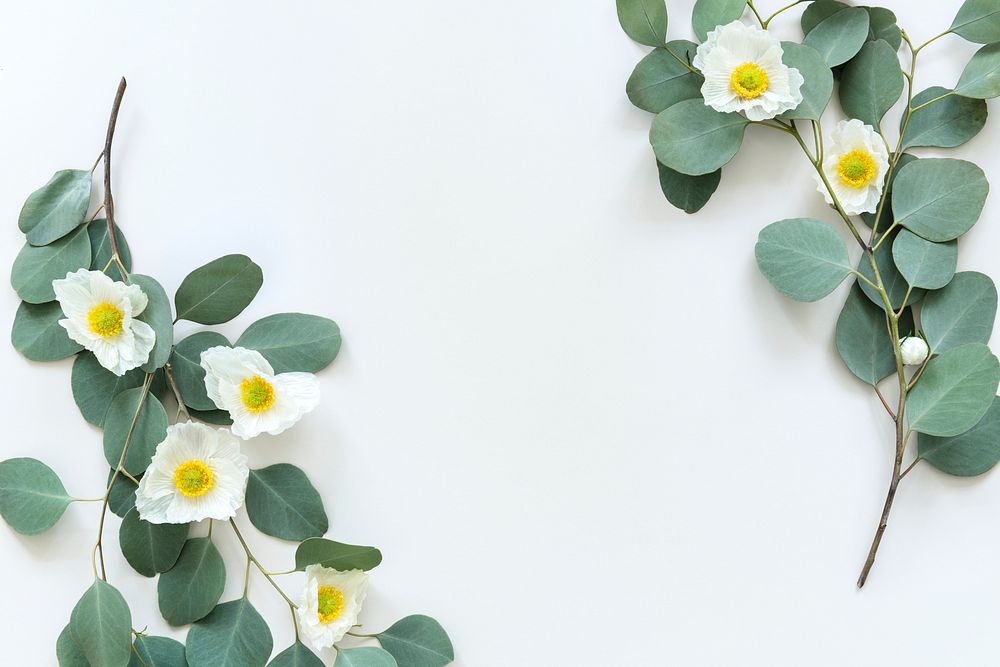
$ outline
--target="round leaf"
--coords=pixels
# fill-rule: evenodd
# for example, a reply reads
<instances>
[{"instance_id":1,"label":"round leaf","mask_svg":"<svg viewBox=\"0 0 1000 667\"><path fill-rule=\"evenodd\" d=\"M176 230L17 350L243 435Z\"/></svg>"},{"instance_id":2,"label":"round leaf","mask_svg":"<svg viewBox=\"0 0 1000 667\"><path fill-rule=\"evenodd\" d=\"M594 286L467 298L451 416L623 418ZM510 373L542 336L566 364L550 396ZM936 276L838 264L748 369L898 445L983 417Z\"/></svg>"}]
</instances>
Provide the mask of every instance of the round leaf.
<instances>
[{"instance_id":1,"label":"round leaf","mask_svg":"<svg viewBox=\"0 0 1000 667\"><path fill-rule=\"evenodd\" d=\"M152 524L139 518L137 510L133 508L124 518L120 526L119 541L122 552L128 562L136 572L147 577L152 577L159 573L166 572L174 566L185 543L188 533L188 524Z\"/></svg>"},{"instance_id":2,"label":"round leaf","mask_svg":"<svg viewBox=\"0 0 1000 667\"><path fill-rule=\"evenodd\" d=\"M211 424L221 426L231 426L233 421L228 412L224 410L214 410L202 411L189 409L190 416L195 419Z\"/></svg>"},{"instance_id":3,"label":"round leaf","mask_svg":"<svg viewBox=\"0 0 1000 667\"><path fill-rule=\"evenodd\" d=\"M54 471L42 462L32 458L15 458L0 462L0 515L18 533L29 535L40 534L55 525L73 500L67 493L62 483Z\"/></svg>"},{"instance_id":4,"label":"round leaf","mask_svg":"<svg viewBox=\"0 0 1000 667\"><path fill-rule=\"evenodd\" d=\"M889 44L893 51L898 51L902 42L902 34L897 22L897 17L891 10L880 7L863 7L869 14L870 19L869 34L869 41L882 40Z\"/></svg>"},{"instance_id":5,"label":"round leaf","mask_svg":"<svg viewBox=\"0 0 1000 667\"><path fill-rule=\"evenodd\" d=\"M255 527L263 533L283 539L299 541L323 535L328 529L328 520L320 496L303 471L292 464L276 464L262 469L250 471L245 501L248 516Z\"/></svg>"},{"instance_id":6,"label":"round leaf","mask_svg":"<svg viewBox=\"0 0 1000 667\"><path fill-rule=\"evenodd\" d=\"M18 225L21 231L25 233L30 244L38 246L46 245L66 235L83 223L90 203L92 180L91 172L84 170L64 170L55 173L48 183L30 195L23 206L19 216Z\"/></svg>"},{"instance_id":7,"label":"round leaf","mask_svg":"<svg viewBox=\"0 0 1000 667\"><path fill-rule=\"evenodd\" d=\"M931 101L929 105L913 112L907 125L902 149L921 146L950 148L960 146L975 137L984 127L988 114L986 101L955 95L948 95L951 91L943 87L935 86L921 92L912 98L914 108Z\"/></svg>"},{"instance_id":8,"label":"round leaf","mask_svg":"<svg viewBox=\"0 0 1000 667\"><path fill-rule=\"evenodd\" d=\"M326 318L298 313L282 313L263 318L252 324L237 341L235 345L259 351L269 362L276 373L295 371L315 373L329 365L338 354L341 344L341 333L336 323Z\"/></svg>"},{"instance_id":9,"label":"round leaf","mask_svg":"<svg viewBox=\"0 0 1000 667\"><path fill-rule=\"evenodd\" d=\"M816 49L823 57L829 67L835 67L848 61L857 54L868 39L869 29L869 15L862 7L846 7L826 17L807 33L803 43Z\"/></svg>"},{"instance_id":10,"label":"round leaf","mask_svg":"<svg viewBox=\"0 0 1000 667\"><path fill-rule=\"evenodd\" d=\"M892 243L892 255L894 264L905 281L917 288L940 289L949 283L955 274L957 263L957 241L942 243L930 242L905 229L900 231Z\"/></svg>"},{"instance_id":11,"label":"round leaf","mask_svg":"<svg viewBox=\"0 0 1000 667\"><path fill-rule=\"evenodd\" d=\"M107 413L114 398L123 391L142 386L146 375L139 369L134 369L121 376L117 376L101 366L94 355L88 351L77 356L72 368L71 386L74 399L84 419L95 426L103 427Z\"/></svg>"},{"instance_id":12,"label":"round leaf","mask_svg":"<svg viewBox=\"0 0 1000 667\"><path fill-rule=\"evenodd\" d=\"M700 98L703 79L695 74L665 49L657 48L644 57L637 65L626 84L626 92L630 101L637 107L652 113L659 113L676 103L688 99ZM692 59L698 46L688 40L674 40L667 45L678 57Z\"/></svg>"},{"instance_id":13,"label":"round leaf","mask_svg":"<svg viewBox=\"0 0 1000 667\"><path fill-rule=\"evenodd\" d=\"M781 42L784 54L782 60L786 66L799 70L805 80L801 88L803 100L798 107L781 115L785 119L802 119L817 120L821 117L831 98L834 80L832 71L821 54L811 47L793 42Z\"/></svg>"},{"instance_id":14,"label":"round leaf","mask_svg":"<svg viewBox=\"0 0 1000 667\"><path fill-rule=\"evenodd\" d=\"M921 325L931 350L937 354L971 343L987 343L991 335L997 311L998 295L993 282L988 276L977 272L962 272L955 275L945 288L930 293L921 309Z\"/></svg>"},{"instance_id":15,"label":"round leaf","mask_svg":"<svg viewBox=\"0 0 1000 667\"><path fill-rule=\"evenodd\" d=\"M224 323L238 316L250 303L258 292L263 282L263 275L260 267L244 255L226 255L192 271L182 282L175 296L177 318L210 325Z\"/></svg>"},{"instance_id":16,"label":"round leaf","mask_svg":"<svg viewBox=\"0 0 1000 667\"><path fill-rule=\"evenodd\" d=\"M865 44L856 57L845 66L839 91L839 96L843 110L849 117L858 119L875 128L880 127L881 120L899 99L904 87L904 78L896 51L884 40L877 40Z\"/></svg>"},{"instance_id":17,"label":"round leaf","mask_svg":"<svg viewBox=\"0 0 1000 667\"><path fill-rule=\"evenodd\" d=\"M926 158L914 161L901 168L893 181L892 196L892 207L896 222L927 240L939 242L952 240L967 232L978 220L984 206L990 187L982 170L974 164L966 161L946 158Z\"/></svg>"},{"instance_id":18,"label":"round leaf","mask_svg":"<svg viewBox=\"0 0 1000 667\"><path fill-rule=\"evenodd\" d=\"M839 316L836 327L836 346L841 357L850 371L864 382L874 385L897 371L896 362L893 348L889 340L885 312L872 304L856 285L851 291Z\"/></svg>"},{"instance_id":19,"label":"round leaf","mask_svg":"<svg viewBox=\"0 0 1000 667\"><path fill-rule=\"evenodd\" d=\"M413 615L402 619L377 636L383 648L394 656L398 664L412 667L443 667L454 660L454 650L451 642L441 625L435 619L422 615Z\"/></svg>"},{"instance_id":20,"label":"round leaf","mask_svg":"<svg viewBox=\"0 0 1000 667\"><path fill-rule=\"evenodd\" d=\"M215 608L224 590L226 575L224 561L210 538L192 538L186 542L176 563L172 569L160 575L157 588L159 608L165 620L173 626L185 625L205 617Z\"/></svg>"},{"instance_id":21,"label":"round leaf","mask_svg":"<svg viewBox=\"0 0 1000 667\"><path fill-rule=\"evenodd\" d=\"M696 176L714 172L732 160L740 147L749 121L740 115L731 113L727 114L720 113L707 106L699 99L690 99L678 103L657 115L653 122L650 134L650 141L659 162L681 173Z\"/></svg>"},{"instance_id":22,"label":"round leaf","mask_svg":"<svg viewBox=\"0 0 1000 667\"><path fill-rule=\"evenodd\" d=\"M154 279L148 276L137 274L132 274L130 279L133 284L139 285L148 298L148 306L137 318L147 323L153 328L156 337L154 347L150 353L149 360L141 367L145 372L150 373L164 366L167 362L170 356L173 344L173 317L169 299L161 285Z\"/></svg>"},{"instance_id":23,"label":"round leaf","mask_svg":"<svg viewBox=\"0 0 1000 667\"><path fill-rule=\"evenodd\" d=\"M628 36L637 42L649 46L662 46L666 40L667 26L667 10L664 0L616 0L619 21L623 29Z\"/></svg>"},{"instance_id":24,"label":"round leaf","mask_svg":"<svg viewBox=\"0 0 1000 667\"><path fill-rule=\"evenodd\" d=\"M893 239L888 239L875 251L875 259L885 288L893 308L897 311L903 306L903 302L910 290L910 286L895 265L892 251ZM860 281L861 288L867 297L877 306L884 309L884 303L878 292L865 282ZM870 281L875 282L874 272L866 255L859 260L858 272ZM907 304L916 304L923 296L925 291L918 289L913 289L909 296Z\"/></svg>"},{"instance_id":25,"label":"round leaf","mask_svg":"<svg viewBox=\"0 0 1000 667\"><path fill-rule=\"evenodd\" d=\"M109 497L109 509L120 518L124 518L135 506L137 486L125 476L120 474L115 477L114 470L110 470L108 478L109 484L114 476L114 480Z\"/></svg>"},{"instance_id":26,"label":"round leaf","mask_svg":"<svg viewBox=\"0 0 1000 667\"><path fill-rule=\"evenodd\" d=\"M707 203L717 189L721 179L721 170L700 176L689 176L676 171L657 162L661 188L668 201L674 206L690 214L697 212Z\"/></svg>"},{"instance_id":27,"label":"round leaf","mask_svg":"<svg viewBox=\"0 0 1000 667\"><path fill-rule=\"evenodd\" d=\"M245 597L219 605L206 617L194 624L188 634L186 654L190 667L264 667L270 656L274 644L268 625Z\"/></svg>"},{"instance_id":28,"label":"round leaf","mask_svg":"<svg viewBox=\"0 0 1000 667\"><path fill-rule=\"evenodd\" d=\"M962 434L950 437L939 437L927 435L920 435L918 441L918 456L943 472L958 476L974 476L984 473L1000 462L1000 397L995 397L989 409L977 425Z\"/></svg>"},{"instance_id":29,"label":"round leaf","mask_svg":"<svg viewBox=\"0 0 1000 667\"><path fill-rule=\"evenodd\" d=\"M719 26L728 24L738 19L743 15L747 4L746 0L697 0L693 8L692 23L695 34L700 41L705 41L709 32Z\"/></svg>"},{"instance_id":30,"label":"round leaf","mask_svg":"<svg viewBox=\"0 0 1000 667\"><path fill-rule=\"evenodd\" d=\"M100 218L92 221L87 226L91 244L91 260L90 269L103 271L112 259L112 252L108 232L107 222L105 218ZM128 244L119 226L115 226L115 235L118 245L121 260L127 271L132 271L132 259ZM116 265L112 264L107 271L108 276L117 281L125 281Z\"/></svg>"},{"instance_id":31,"label":"round leaf","mask_svg":"<svg viewBox=\"0 0 1000 667\"><path fill-rule=\"evenodd\" d=\"M393 655L383 649L375 647L361 647L359 648L347 648L338 650L336 659L333 667L397 667L397 662Z\"/></svg>"},{"instance_id":32,"label":"round leaf","mask_svg":"<svg viewBox=\"0 0 1000 667\"><path fill-rule=\"evenodd\" d=\"M802 14L800 22L803 34L807 34L822 21L827 18L840 11L850 6L838 0L815 0L814 2L810 2Z\"/></svg>"},{"instance_id":33,"label":"round leaf","mask_svg":"<svg viewBox=\"0 0 1000 667\"><path fill-rule=\"evenodd\" d=\"M324 663L311 651L301 643L297 642L295 644L277 655L268 665L268 667L323 667Z\"/></svg>"},{"instance_id":34,"label":"round leaf","mask_svg":"<svg viewBox=\"0 0 1000 667\"><path fill-rule=\"evenodd\" d=\"M135 640L134 645L135 651L143 661L141 663L134 653L128 667L188 667L185 655L185 646L178 641L165 637L138 635Z\"/></svg>"},{"instance_id":35,"label":"round leaf","mask_svg":"<svg viewBox=\"0 0 1000 667\"><path fill-rule=\"evenodd\" d=\"M157 398L140 387L126 390L118 394L109 407L105 421L103 442L106 459L113 469L117 466L134 420L135 426L124 462L124 469L134 476L140 475L145 472L158 445L165 440L168 420L165 410Z\"/></svg>"},{"instance_id":36,"label":"round leaf","mask_svg":"<svg viewBox=\"0 0 1000 667\"><path fill-rule=\"evenodd\" d=\"M59 667L92 667L84 655L72 636L71 629L68 624L62 631L57 639L56 648L56 654Z\"/></svg>"},{"instance_id":37,"label":"round leaf","mask_svg":"<svg viewBox=\"0 0 1000 667\"><path fill-rule=\"evenodd\" d=\"M813 219L800 218L780 221L765 227L760 233L755 250L756 259L761 272L775 288L790 298L801 301L816 301L831 293L852 271L846 245L829 224Z\"/></svg>"},{"instance_id":38,"label":"round leaf","mask_svg":"<svg viewBox=\"0 0 1000 667\"><path fill-rule=\"evenodd\" d=\"M11 338L13 347L25 357L33 361L53 361L67 358L81 351L83 347L70 339L66 331L58 322L64 317L62 309L57 302L53 302L37 305L22 302L15 315Z\"/></svg>"},{"instance_id":39,"label":"round leaf","mask_svg":"<svg viewBox=\"0 0 1000 667\"><path fill-rule=\"evenodd\" d=\"M343 571L357 569L368 571L378 566L382 560L382 556L379 550L374 547L349 545L321 538L312 538L304 541L296 548L295 559L295 570L303 571L310 565L317 564L325 567Z\"/></svg>"},{"instance_id":40,"label":"round leaf","mask_svg":"<svg viewBox=\"0 0 1000 667\"><path fill-rule=\"evenodd\" d=\"M99 665L103 667L127 667L130 661L131 649L131 614L127 604L123 597L114 587L98 578L72 610L70 626L73 639L83 655L91 665Z\"/></svg>"},{"instance_id":41,"label":"round leaf","mask_svg":"<svg viewBox=\"0 0 1000 667\"><path fill-rule=\"evenodd\" d=\"M920 433L939 436L954 436L969 430L979 422L993 403L1000 377L1000 364L986 345L974 343L951 349L931 360L909 396L907 403L907 415L911 429Z\"/></svg>"},{"instance_id":42,"label":"round leaf","mask_svg":"<svg viewBox=\"0 0 1000 667\"><path fill-rule=\"evenodd\" d=\"M1000 95L1000 44L993 43L983 47L975 54L965 68L955 88L957 94L972 98L983 99L994 98Z\"/></svg>"},{"instance_id":43,"label":"round leaf","mask_svg":"<svg viewBox=\"0 0 1000 667\"><path fill-rule=\"evenodd\" d=\"M11 276L11 285L23 301L36 304L52 301L56 298L52 286L53 280L65 278L67 274L90 265L90 240L85 228L81 227L76 231L48 245L39 247L26 244L19 253L13 264Z\"/></svg>"},{"instance_id":44,"label":"round leaf","mask_svg":"<svg viewBox=\"0 0 1000 667\"><path fill-rule=\"evenodd\" d=\"M230 346L229 342L223 335L209 331L204 331L192 335L177 343L170 358L171 370L185 404L192 409L209 411L217 409L215 403L208 397L205 382L206 371L200 364L201 353L213 346Z\"/></svg>"},{"instance_id":45,"label":"round leaf","mask_svg":"<svg viewBox=\"0 0 1000 667\"><path fill-rule=\"evenodd\" d=\"M961 7L951 26L951 31L972 42L984 44L1000 42L1000 9L995 0L966 0Z\"/></svg>"}]
</instances>

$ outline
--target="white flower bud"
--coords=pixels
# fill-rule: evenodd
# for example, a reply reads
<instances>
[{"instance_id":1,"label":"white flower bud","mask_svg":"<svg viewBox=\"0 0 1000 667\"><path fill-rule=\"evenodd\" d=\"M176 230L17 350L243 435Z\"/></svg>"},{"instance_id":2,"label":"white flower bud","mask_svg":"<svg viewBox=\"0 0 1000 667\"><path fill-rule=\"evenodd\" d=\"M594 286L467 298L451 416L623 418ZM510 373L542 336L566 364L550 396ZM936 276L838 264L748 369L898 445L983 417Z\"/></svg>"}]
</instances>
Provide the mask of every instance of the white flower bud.
<instances>
[{"instance_id":1,"label":"white flower bud","mask_svg":"<svg viewBox=\"0 0 1000 667\"><path fill-rule=\"evenodd\" d=\"M929 354L929 348L925 340L917 336L910 336L902 339L900 343L902 360L905 365L920 365L926 360Z\"/></svg>"}]
</instances>

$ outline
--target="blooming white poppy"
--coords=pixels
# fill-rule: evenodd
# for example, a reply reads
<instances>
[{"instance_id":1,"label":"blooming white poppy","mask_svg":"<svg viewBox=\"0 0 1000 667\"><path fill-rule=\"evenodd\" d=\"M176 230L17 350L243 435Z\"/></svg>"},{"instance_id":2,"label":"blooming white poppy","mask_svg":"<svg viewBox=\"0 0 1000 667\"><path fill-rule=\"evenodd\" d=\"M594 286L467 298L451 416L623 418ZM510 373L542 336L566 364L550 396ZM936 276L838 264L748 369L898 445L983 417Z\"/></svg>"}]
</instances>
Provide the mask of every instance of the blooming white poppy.
<instances>
[{"instance_id":1,"label":"blooming white poppy","mask_svg":"<svg viewBox=\"0 0 1000 667\"><path fill-rule=\"evenodd\" d=\"M749 121L757 121L771 119L800 105L803 99L801 90L804 80L798 69L788 67L783 62L784 53L779 40L765 30L737 20L710 31L705 42L698 47L692 64L706 77L701 89L705 104L720 112L744 112Z\"/></svg>"},{"instance_id":2,"label":"blooming white poppy","mask_svg":"<svg viewBox=\"0 0 1000 667\"><path fill-rule=\"evenodd\" d=\"M889 167L889 156L884 140L872 127L856 119L840 121L831 134L832 140L827 147L822 167L824 174L845 212L849 215L876 212L882 194L885 177ZM827 187L817 173L816 178L819 190L824 196L829 205L835 203Z\"/></svg>"},{"instance_id":3,"label":"blooming white poppy","mask_svg":"<svg viewBox=\"0 0 1000 667\"><path fill-rule=\"evenodd\" d=\"M265 432L274 435L286 430L319 403L319 382L312 373L296 372L275 374L273 368L259 352L239 347L233 348L218 346L203 351L200 364L205 368L207 394L220 409L228 411L233 421L232 431L237 436L248 439Z\"/></svg>"},{"instance_id":4,"label":"blooming white poppy","mask_svg":"<svg viewBox=\"0 0 1000 667\"><path fill-rule=\"evenodd\" d=\"M139 286L114 281L102 272L82 269L52 282L55 295L66 317L58 322L67 332L70 338L92 352L102 366L118 376L147 362L155 341L155 332L148 324L135 318L145 310L149 300Z\"/></svg>"},{"instance_id":5,"label":"blooming white poppy","mask_svg":"<svg viewBox=\"0 0 1000 667\"><path fill-rule=\"evenodd\" d=\"M168 523L179 524L208 519L223 520L232 518L243 504L249 473L247 457L240 452L240 443L229 431L191 422L182 422L168 427L166 439L158 445L151 462L136 491L136 507L141 519L156 524Z\"/></svg>"},{"instance_id":6,"label":"blooming white poppy","mask_svg":"<svg viewBox=\"0 0 1000 667\"><path fill-rule=\"evenodd\" d=\"M306 568L306 586L297 610L301 623L302 630L317 649L329 648L342 639L348 630L355 626L367 592L368 574L361 570L340 571L318 565L311 565Z\"/></svg>"},{"instance_id":7,"label":"blooming white poppy","mask_svg":"<svg viewBox=\"0 0 1000 667\"><path fill-rule=\"evenodd\" d=\"M918 336L909 336L902 339L900 343L902 360L905 365L920 365L926 360L930 352L927 342L922 338Z\"/></svg>"}]
</instances>

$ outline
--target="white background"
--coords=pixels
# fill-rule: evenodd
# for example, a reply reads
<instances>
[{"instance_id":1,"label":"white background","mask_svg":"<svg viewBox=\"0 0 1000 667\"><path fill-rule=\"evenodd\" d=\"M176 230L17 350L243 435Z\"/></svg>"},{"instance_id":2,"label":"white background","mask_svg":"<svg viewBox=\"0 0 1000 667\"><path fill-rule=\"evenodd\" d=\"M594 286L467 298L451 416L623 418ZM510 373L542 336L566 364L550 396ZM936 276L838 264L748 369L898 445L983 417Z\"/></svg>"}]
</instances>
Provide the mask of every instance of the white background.
<instances>
[{"instance_id":1,"label":"white background","mask_svg":"<svg viewBox=\"0 0 1000 667\"><path fill-rule=\"evenodd\" d=\"M794 304L777 295L756 272L751 251L759 228L779 218L810 215L836 222L821 202L801 153L786 136L753 127L713 201L692 218L663 201L646 135L652 117L629 106L623 84L644 51L621 34L611 0L307 2L61 2L7 3L0 26L1 264L10 266L23 240L14 224L23 199L59 168L88 168L98 153L118 76L129 78L115 149L117 211L140 272L156 275L171 293L190 269L223 254L243 251L263 266L266 283L254 305L223 330L234 336L259 316L294 309L331 316L344 328L344 351L323 377L323 405L292 431L247 445L254 466L287 460L306 468L327 502L334 538L384 549L362 622L375 631L413 611L435 615L452 634L460 667L571 665L993 665L1000 612L1000 478L953 479L922 465L904 481L871 582L861 593L853 586L877 521L892 461L891 428L878 402L843 367L831 343L845 287L820 304ZM0 530L3 598L1 636L7 664L54 665L54 641L89 580L97 507L75 504L54 530L35 539ZM4 457L33 455L50 463L77 496L98 496L106 472L98 431L83 423L70 395L70 363L31 364L0 345ZM132 573L116 551L118 518L108 523L110 580L130 599L136 626L167 632L155 606L155 582ZM916 86L952 85L975 47L952 36L925 50ZM996 196L962 246L961 267L1000 274ZM918 43L948 27L959 3L887 2ZM276 652L291 643L287 609L259 576L250 595L272 622ZM992 176L1000 174L997 123L956 154L973 158ZM261 559L276 570L290 565L294 547L246 530ZM243 571L238 544L223 524L216 534L231 567L225 600L239 595ZM690 0L671 0L671 38L689 37ZM799 37L798 10L775 22L784 37ZM7 329L18 301L8 289L0 306ZM765 13L784 2L761 0Z\"/></svg>"}]
</instances>

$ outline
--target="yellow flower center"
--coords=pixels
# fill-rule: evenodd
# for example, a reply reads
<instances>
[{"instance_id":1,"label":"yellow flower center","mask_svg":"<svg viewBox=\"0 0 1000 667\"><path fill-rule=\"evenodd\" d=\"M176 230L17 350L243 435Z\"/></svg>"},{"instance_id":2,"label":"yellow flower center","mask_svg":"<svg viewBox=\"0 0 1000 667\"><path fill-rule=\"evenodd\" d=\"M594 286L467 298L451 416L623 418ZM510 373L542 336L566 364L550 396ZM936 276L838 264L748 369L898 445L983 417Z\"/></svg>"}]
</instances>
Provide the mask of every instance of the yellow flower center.
<instances>
[{"instance_id":1,"label":"yellow flower center","mask_svg":"<svg viewBox=\"0 0 1000 667\"><path fill-rule=\"evenodd\" d=\"M260 376L255 376L245 379L240 383L241 398L242 402L249 412L254 413L261 413L271 408L275 402L275 392L272 384Z\"/></svg>"},{"instance_id":2,"label":"yellow flower center","mask_svg":"<svg viewBox=\"0 0 1000 667\"><path fill-rule=\"evenodd\" d=\"M186 497L198 497L210 491L215 486L214 474L212 470L204 461L197 459L192 459L183 463L176 468L173 477L176 488Z\"/></svg>"},{"instance_id":3,"label":"yellow flower center","mask_svg":"<svg viewBox=\"0 0 1000 667\"><path fill-rule=\"evenodd\" d=\"M757 64L752 62L745 62L734 69L731 75L731 86L738 96L745 99L753 99L758 97L767 90L769 82L768 76L765 70Z\"/></svg>"},{"instance_id":4,"label":"yellow flower center","mask_svg":"<svg viewBox=\"0 0 1000 667\"><path fill-rule=\"evenodd\" d=\"M343 592L337 588L332 586L320 586L318 589L318 615L321 623L327 624L337 619L342 613L345 607L345 598Z\"/></svg>"},{"instance_id":5,"label":"yellow flower center","mask_svg":"<svg viewBox=\"0 0 1000 667\"><path fill-rule=\"evenodd\" d=\"M871 154L862 149L855 149L842 155L839 159L837 170L842 182L849 187L859 188L868 185L876 175L877 169L875 161Z\"/></svg>"},{"instance_id":6,"label":"yellow flower center","mask_svg":"<svg viewBox=\"0 0 1000 667\"><path fill-rule=\"evenodd\" d=\"M124 312L118 307L110 303L104 302L93 307L89 312L87 316L89 327L92 332L99 335L104 338L109 338L117 335L121 333L123 329Z\"/></svg>"}]
</instances>

